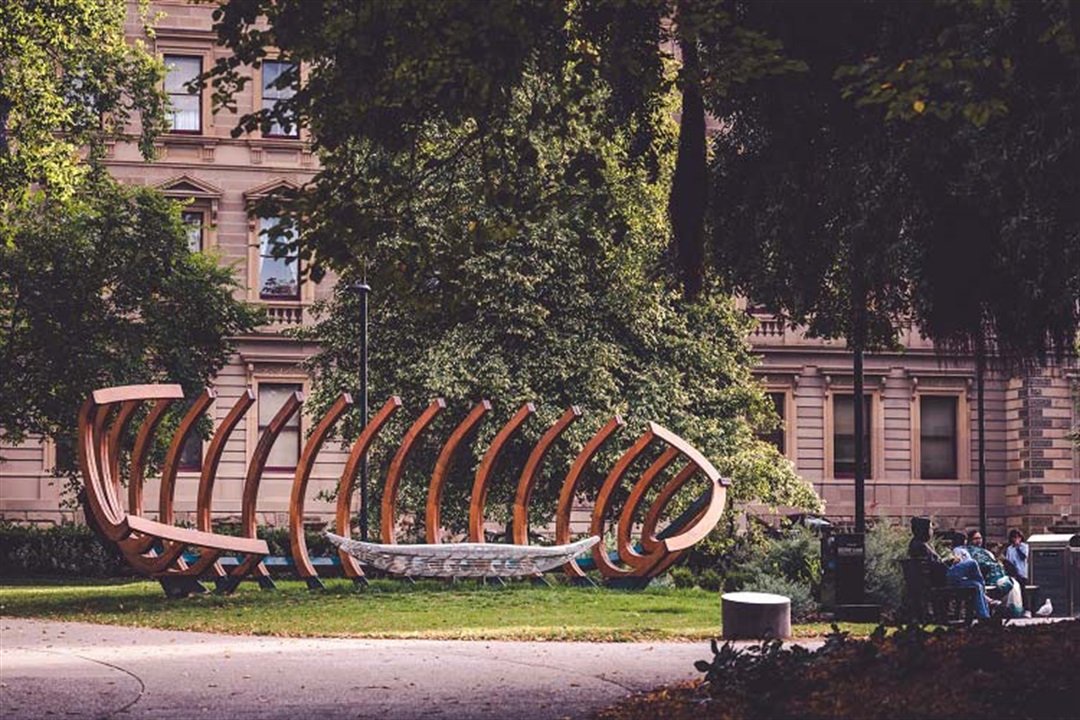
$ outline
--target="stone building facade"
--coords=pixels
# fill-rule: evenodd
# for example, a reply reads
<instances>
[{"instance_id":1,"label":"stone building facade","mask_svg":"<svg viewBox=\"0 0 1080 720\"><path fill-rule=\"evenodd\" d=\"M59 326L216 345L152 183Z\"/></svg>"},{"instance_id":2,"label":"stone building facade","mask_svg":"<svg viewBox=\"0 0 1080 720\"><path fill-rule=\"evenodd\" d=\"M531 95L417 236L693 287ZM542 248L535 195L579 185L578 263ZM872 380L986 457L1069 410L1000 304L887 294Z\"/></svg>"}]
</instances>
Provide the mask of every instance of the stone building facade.
<instances>
[{"instance_id":1,"label":"stone building facade","mask_svg":"<svg viewBox=\"0 0 1080 720\"><path fill-rule=\"evenodd\" d=\"M210 6L189 4L186 0L154 0L152 9L161 14L153 37L147 37L133 16L127 31L165 58L169 71L165 89L174 97L173 131L159 138L157 161L146 164L133 145L116 144L108 161L112 172L122 182L155 186L188 203L184 211L193 248L215 254L238 271L245 298L266 308L269 323L252 334L238 339L237 352L213 383L218 395L210 413L217 427L241 394L250 388L257 401L226 446L214 497L214 513L223 520L239 516L243 476L261 428L289 392L306 389L309 381L298 364L316 348L285 337L281 330L311 323L310 305L330 292L332 277L317 285L300 280L296 267L271 258L260 232L272 221L254 217L251 204L276 187L302 185L318 170L304 133L285 128L231 138L237 115L211 112L209 92L192 95L182 85L226 52L215 45ZM970 359L940 360L928 343L913 332L903 339L904 351L866 357L870 458L866 517L932 514L946 527L971 527L979 518L974 371ZM1077 523L1080 516L1080 456L1069 436L1080 422L1080 372L1075 364L1020 378L988 377L986 384L986 501L990 536L1002 539L1008 526L1034 530ZM785 422L774 439L802 476L813 483L827 504L826 515L842 522L854 517L851 411L852 359L841 343L811 340L759 313L759 326L750 339L763 358L758 372ZM77 512L61 507L60 482L51 475L56 453L49 443L33 442L0 451L0 515L13 521L56 522L77 518ZM280 436L261 488L259 505L263 522L284 525L295 463L312 418L304 417ZM332 508L314 496L336 484L345 455L336 444L324 448L309 487L308 512L329 518ZM283 65L272 61L253 73L253 81L236 99L240 114L276 101L283 91L268 87ZM194 512L200 447L194 446L178 480L176 506L181 518ZM156 497L152 482L146 497Z\"/></svg>"},{"instance_id":2,"label":"stone building facade","mask_svg":"<svg viewBox=\"0 0 1080 720\"><path fill-rule=\"evenodd\" d=\"M977 526L979 514L977 391L973 359L940 357L929 342L912 329L902 339L902 352L869 354L864 359L869 458L866 486L866 515L902 518L918 514L933 515L943 527L966 528ZM1075 439L1080 419L1080 368L1072 362L1019 377L989 373L984 380L985 459L987 531L992 538L1004 540L1008 528L1018 527L1030 532L1053 528L1075 528L1080 519L1080 450ZM773 438L802 477L813 483L826 504L826 515L841 522L854 521L853 432L850 419L853 387L852 357L842 342L814 340L783 326L768 314L755 313L759 323L750 340L763 357L758 372L783 419L783 428Z\"/></svg>"}]
</instances>

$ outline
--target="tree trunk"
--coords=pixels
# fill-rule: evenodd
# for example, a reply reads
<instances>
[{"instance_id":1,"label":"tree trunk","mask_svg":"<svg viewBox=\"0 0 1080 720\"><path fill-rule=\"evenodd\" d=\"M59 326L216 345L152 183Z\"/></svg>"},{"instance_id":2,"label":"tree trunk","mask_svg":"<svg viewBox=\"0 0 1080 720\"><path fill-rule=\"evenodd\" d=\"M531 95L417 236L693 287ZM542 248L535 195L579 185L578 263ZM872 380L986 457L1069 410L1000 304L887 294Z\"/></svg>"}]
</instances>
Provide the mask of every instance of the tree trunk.
<instances>
[{"instance_id":1,"label":"tree trunk","mask_svg":"<svg viewBox=\"0 0 1080 720\"><path fill-rule=\"evenodd\" d=\"M696 38L688 28L679 27L679 45L683 65L680 77L682 100L678 149L669 202L669 212L672 225L674 245L683 281L684 295L688 300L697 297L703 288L704 266L704 218L708 192L708 179L706 161L705 111L700 85L700 69Z\"/></svg>"}]
</instances>

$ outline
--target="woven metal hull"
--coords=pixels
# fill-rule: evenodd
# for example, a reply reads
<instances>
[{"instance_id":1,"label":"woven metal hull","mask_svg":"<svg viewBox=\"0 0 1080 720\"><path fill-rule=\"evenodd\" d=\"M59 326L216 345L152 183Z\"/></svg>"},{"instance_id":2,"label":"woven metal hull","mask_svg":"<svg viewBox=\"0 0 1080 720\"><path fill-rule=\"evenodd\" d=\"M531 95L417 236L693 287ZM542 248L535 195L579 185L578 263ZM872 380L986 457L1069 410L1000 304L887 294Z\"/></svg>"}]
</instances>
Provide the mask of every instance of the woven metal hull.
<instances>
[{"instance_id":1,"label":"woven metal hull","mask_svg":"<svg viewBox=\"0 0 1080 720\"><path fill-rule=\"evenodd\" d=\"M593 536L571 544L554 546L530 546L487 543L409 544L376 544L349 539L330 533L325 533L331 543L361 562L392 574L410 577L513 577L530 576L557 568L590 549L599 542L599 537Z\"/></svg>"}]
</instances>

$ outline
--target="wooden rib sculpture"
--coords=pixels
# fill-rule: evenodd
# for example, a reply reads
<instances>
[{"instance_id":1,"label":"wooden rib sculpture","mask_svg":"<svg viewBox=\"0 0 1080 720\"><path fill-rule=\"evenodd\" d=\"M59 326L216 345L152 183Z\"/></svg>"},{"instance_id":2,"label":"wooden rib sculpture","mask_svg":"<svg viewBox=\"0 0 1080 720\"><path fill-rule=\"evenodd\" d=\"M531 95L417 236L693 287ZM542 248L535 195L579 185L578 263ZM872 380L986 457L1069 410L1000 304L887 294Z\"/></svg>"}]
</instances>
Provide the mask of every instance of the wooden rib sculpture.
<instances>
[{"instance_id":1,"label":"wooden rib sculpture","mask_svg":"<svg viewBox=\"0 0 1080 720\"><path fill-rule=\"evenodd\" d=\"M625 425L616 415L585 444L563 480L554 522L556 546L529 546L528 508L545 456L582 412L574 406L566 411L542 436L525 461L514 501L512 543L484 543L485 503L500 452L536 411L532 403L525 403L497 433L483 456L472 485L467 543L441 544L440 507L454 455L492 409L484 399L456 426L441 450L427 490L425 545L397 545L397 496L407 461L421 436L446 407L445 400L435 399L405 433L389 466L382 494L380 544L350 539L351 500L361 462L393 414L403 406L400 399L392 396L356 438L337 486L336 534L326 534L337 547L343 574L359 583L366 581L361 562L405 577L533 576L562 566L573 582L589 582L576 557L591 549L593 563L608 583L640 587L665 570L715 527L724 509L727 482L699 452L676 435L652 422L607 474L592 513L589 538L571 543L569 519L581 478L602 447ZM262 561L268 552L266 543L256 538L256 504L261 478L275 440L303 404L300 392L290 396L265 428L252 453L244 481L240 538L212 532L212 494L226 442L255 400L250 389L241 395L211 439L199 476L195 530L174 527L174 497L182 447L217 395L209 388L198 396L173 435L163 468L157 522L142 517L144 468L152 439L170 403L183 397L177 385L141 385L95 390L79 417L79 454L92 521L138 571L159 580L170 597L206 591L199 578L213 579L221 592L232 592L245 577L252 576L266 589L274 586ZM303 533L306 491L318 454L339 419L353 403L344 393L319 421L303 449L294 476L290 502L291 564L312 589L322 586ZM664 446L637 479L615 523L616 549L611 553L599 542L614 514L613 501L635 465L655 442ZM710 488L693 508L658 534L657 526L677 492L701 474ZM120 466L122 439L143 403L153 402L139 429L130 458L128 510L123 510ZM638 545L633 540L634 520L656 482L671 474L644 516ZM231 569L226 569L225 554L239 555ZM679 460L685 464L678 471L666 473Z\"/></svg>"},{"instance_id":2,"label":"wooden rib sculpture","mask_svg":"<svg viewBox=\"0 0 1080 720\"><path fill-rule=\"evenodd\" d=\"M200 576L215 564L222 553L238 553L244 561L252 559L257 562L267 555L268 547L263 540L230 537L206 531L187 529L141 517L142 477L149 437L160 421L165 405L184 396L179 385L138 385L97 390L84 404L78 421L79 461L86 491L87 502L97 529L118 547L133 568L160 581L168 596L181 596L206 590L198 581ZM119 468L122 434L141 404L155 401L137 436L130 479L128 512L124 510L121 501ZM225 591L233 590L243 577L241 572L249 563L243 562L218 585ZM189 566L181 557L188 546L200 552L200 559ZM162 479L162 505L171 511L172 490ZM195 423L183 423L176 439L182 439Z\"/></svg>"}]
</instances>

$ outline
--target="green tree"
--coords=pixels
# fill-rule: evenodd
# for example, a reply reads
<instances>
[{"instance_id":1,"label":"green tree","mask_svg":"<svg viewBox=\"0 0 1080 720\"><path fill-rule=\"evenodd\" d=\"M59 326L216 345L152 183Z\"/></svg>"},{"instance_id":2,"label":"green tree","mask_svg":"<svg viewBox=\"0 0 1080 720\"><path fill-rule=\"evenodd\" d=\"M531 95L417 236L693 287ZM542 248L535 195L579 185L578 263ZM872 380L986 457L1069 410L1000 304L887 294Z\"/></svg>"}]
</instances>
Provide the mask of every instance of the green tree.
<instances>
[{"instance_id":1,"label":"green tree","mask_svg":"<svg viewBox=\"0 0 1080 720\"><path fill-rule=\"evenodd\" d=\"M819 335L847 337L858 358L860 348L890 341L898 324L914 319L940 350L973 353L980 385L988 357L1013 367L1069 354L1080 322L1080 270L1078 116L1077 13L1075 3L940 2L934 3L805 4L758 3L747 13L746 22L781 40L791 56L808 62L807 74L752 83L734 96L725 113L732 130L719 136L715 177L728 205L714 204L717 268L749 295L773 302Z\"/></svg>"},{"instance_id":2,"label":"green tree","mask_svg":"<svg viewBox=\"0 0 1080 720\"><path fill-rule=\"evenodd\" d=\"M985 533L985 486L983 380L988 363L1012 371L1071 355L1080 324L1080 207L1075 200L1080 194L1080 11L1075 3L1050 1L1037 3L937 3L891 19L905 42L889 45L862 62L839 71L847 95L874 112L883 108L885 121L901 128L918 153L911 153L906 171L914 191L912 220L908 229L912 239L913 312L920 328L941 351L974 355L977 370L980 525Z\"/></svg>"},{"instance_id":3,"label":"green tree","mask_svg":"<svg viewBox=\"0 0 1080 720\"><path fill-rule=\"evenodd\" d=\"M790 56L806 63L806 72L753 80L712 101L726 129L717 135L711 172L715 197L709 217L714 267L726 286L774 309L792 323L805 326L811 336L846 338L854 359L856 466L856 528L863 529L862 493L865 474L863 445L862 360L864 350L892 346L910 308L910 281L904 261L910 250L906 229L910 191L904 176L905 154L910 148L884 129L880 122L844 99L834 77L835 69L860 57L874 42L886 7L867 3L854 7L844 3L756 3L748 8L743 22L779 39Z\"/></svg>"},{"instance_id":4,"label":"green tree","mask_svg":"<svg viewBox=\"0 0 1080 720\"><path fill-rule=\"evenodd\" d=\"M631 134L630 159L641 160L655 177L665 140L653 134L650 118L675 86L682 95L677 162L669 183L670 238L688 297L696 297L703 286L703 218L707 201L705 97L722 96L731 88L759 76L790 72L802 66L784 59L779 45L737 21L738 5L730 0L504 0L482 3L460 0L359 3L348 0L228 0L215 13L218 40L233 52L207 74L218 103L228 106L250 79L247 68L278 52L309 68L302 84L298 67L277 82L298 87L291 99L242 117L237 133L282 122L310 127L314 144L326 159L368 145L426 160L393 177L403 195L413 194L432 174L453 173L457 157L474 145L516 140L503 131L512 111L514 94L528 73L556 81L572 65L579 95L599 76L612 91L600 100L609 116ZM313 259L341 267L364 257L349 252L351 246L302 235L297 242ZM456 134L457 145L435 157L419 148L428 121L470 131ZM334 171L322 172L315 182L322 185ZM682 60L672 73L677 48Z\"/></svg>"},{"instance_id":5,"label":"green tree","mask_svg":"<svg viewBox=\"0 0 1080 720\"><path fill-rule=\"evenodd\" d=\"M334 234L341 246L352 243L363 252L374 281L371 358L373 396L403 395L408 423L433 396L446 396L450 407L403 489L403 505L419 511L436 452L450 430L479 398L491 398L496 408L462 457L444 505L449 527L462 528L475 464L499 427L524 401L536 402L539 417L525 425L524 440L510 449L490 499L492 513L511 502L523 460L542 432L571 404L586 411L547 461L531 507L537 518L548 518L574 453L615 411L624 413L630 425L623 444L653 419L692 441L735 479L735 500L759 499L771 504L816 505L815 496L771 446L754 439L753 430L770 422L769 405L750 373L753 362L746 340L747 322L730 300L716 296L696 303L685 302L659 269L668 243L665 206L676 130L665 108L651 116L655 136L669 138L654 177L645 163L631 159L632 134L605 117L601 82L582 97L572 67L563 83L528 73L512 96L498 142L461 145L459 136L473 131L429 122L418 139L419 156L367 146L329 160L325 172L337 184L312 189L310 237ZM324 348L314 361L317 405L327 406L339 392L357 388L357 300L342 282L322 322L310 333ZM411 196L397 192L396 175L454 152L453 172L426 176ZM614 458L611 453L595 464L585 492L594 491Z\"/></svg>"},{"instance_id":6,"label":"green tree","mask_svg":"<svg viewBox=\"0 0 1080 720\"><path fill-rule=\"evenodd\" d=\"M3 219L8 241L0 250L0 422L7 442L19 442L29 434L63 439L73 432L79 407L92 390L107 385L143 382L181 382L189 394L198 391L227 360L233 344L226 339L251 330L258 318L253 309L232 297L237 287L233 273L213 255L189 252L178 205L154 190L142 188L125 189L104 175L76 187L76 198L59 198L40 192Z\"/></svg>"},{"instance_id":7,"label":"green tree","mask_svg":"<svg viewBox=\"0 0 1080 720\"><path fill-rule=\"evenodd\" d=\"M18 0L0 5L0 323L0 422L6 443L19 443L31 434L62 440L72 436L79 407L92 389L112 384L160 381L181 382L189 393L197 390L226 362L232 346L230 338L252 329L259 319L253 309L234 298L235 277L215 256L189 253L178 204L152 189L123 189L109 177L102 163L107 141L126 141L136 122L140 147L149 158L154 137L166 127L167 100L161 88L162 64L141 44L128 45L124 33L127 4L122 0ZM139 18L144 20L148 4L141 2Z\"/></svg>"},{"instance_id":8,"label":"green tree","mask_svg":"<svg viewBox=\"0 0 1080 720\"><path fill-rule=\"evenodd\" d=\"M86 151L91 158L99 157L107 140L122 139L136 117L139 121L139 145L145 156L152 156L153 138L166 128L167 99L162 90L163 65L140 43L128 44L124 32L127 4L122 0L54 0L50 2L13 1L0 4L0 202L5 213L35 188L47 187L52 193L71 194L91 165L78 159ZM147 1L140 0L140 19L146 21Z\"/></svg>"}]
</instances>

